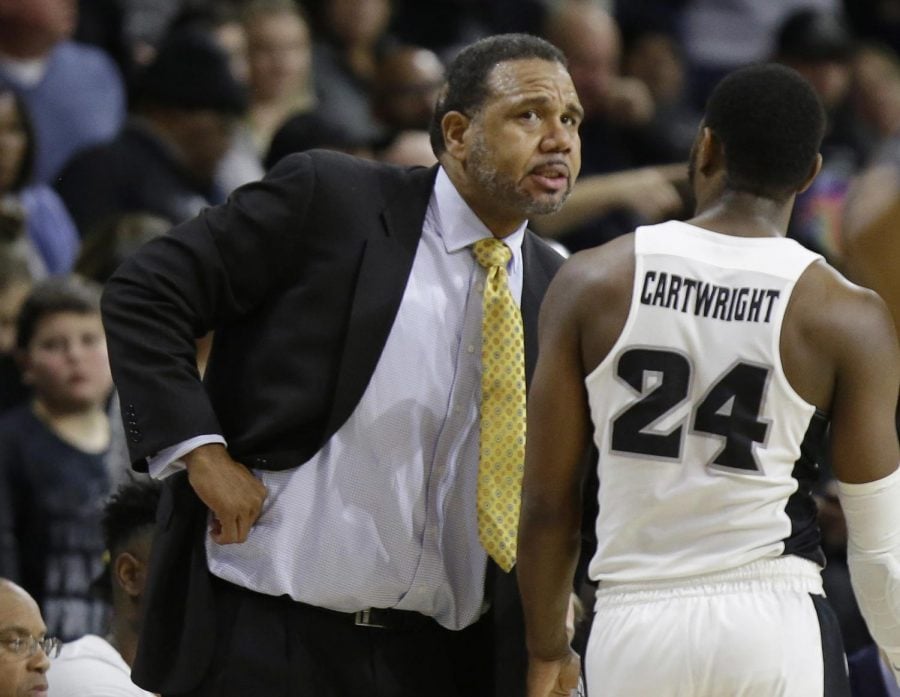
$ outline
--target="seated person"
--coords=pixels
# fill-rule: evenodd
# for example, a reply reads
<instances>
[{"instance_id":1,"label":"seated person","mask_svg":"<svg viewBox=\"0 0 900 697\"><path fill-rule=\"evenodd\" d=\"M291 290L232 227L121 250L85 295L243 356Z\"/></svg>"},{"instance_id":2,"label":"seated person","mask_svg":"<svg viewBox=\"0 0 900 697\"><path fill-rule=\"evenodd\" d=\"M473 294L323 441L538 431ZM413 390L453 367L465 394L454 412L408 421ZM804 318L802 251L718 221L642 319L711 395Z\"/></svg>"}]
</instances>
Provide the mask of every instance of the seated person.
<instances>
[{"instance_id":1,"label":"seated person","mask_svg":"<svg viewBox=\"0 0 900 697\"><path fill-rule=\"evenodd\" d=\"M109 500L104 508L103 527L109 559L102 575L95 585L112 603L112 620L106 638L91 634L64 645L57 660L53 662L48 676L50 683L49 697L153 697L133 683L130 676L140 625L142 595L154 527L156 509L160 495L160 485L155 481L133 480L122 485Z\"/></svg>"},{"instance_id":2,"label":"seated person","mask_svg":"<svg viewBox=\"0 0 900 697\"><path fill-rule=\"evenodd\" d=\"M50 664L49 659L56 654L59 642L46 636L46 628L37 604L25 590L8 580L0 577L0 697L20 697L24 695L43 694L47 687L46 674Z\"/></svg>"},{"instance_id":3,"label":"seated person","mask_svg":"<svg viewBox=\"0 0 900 697\"><path fill-rule=\"evenodd\" d=\"M81 151L69 162L56 181L56 188L69 210L82 236L111 218L130 212L148 212L178 223L191 218L203 208L223 201L227 192L221 189L216 178L222 160L231 147L236 126L246 107L245 89L232 74L227 53L202 31L186 28L171 35L161 47L154 61L139 76L135 90L133 115L115 139L105 144Z\"/></svg>"}]
</instances>

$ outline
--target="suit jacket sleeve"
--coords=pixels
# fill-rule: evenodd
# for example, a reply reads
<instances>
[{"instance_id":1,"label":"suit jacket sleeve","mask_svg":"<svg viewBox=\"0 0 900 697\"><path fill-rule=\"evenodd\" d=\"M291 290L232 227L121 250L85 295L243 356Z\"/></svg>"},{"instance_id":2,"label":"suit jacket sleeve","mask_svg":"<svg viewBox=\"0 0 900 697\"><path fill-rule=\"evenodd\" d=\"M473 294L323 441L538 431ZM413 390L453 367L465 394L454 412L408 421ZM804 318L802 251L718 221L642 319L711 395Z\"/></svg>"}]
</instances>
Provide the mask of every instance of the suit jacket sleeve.
<instances>
[{"instance_id":1,"label":"suit jacket sleeve","mask_svg":"<svg viewBox=\"0 0 900 697\"><path fill-rule=\"evenodd\" d=\"M304 154L284 159L265 179L237 190L225 205L210 209L141 248L108 282L103 296L102 311L114 380L119 391L131 457L139 469L146 458L163 448L197 435L222 432L199 375L195 364L195 339L221 323L235 320L253 309L281 282L289 266L304 263L304 220L316 186L313 160Z\"/></svg>"}]
</instances>

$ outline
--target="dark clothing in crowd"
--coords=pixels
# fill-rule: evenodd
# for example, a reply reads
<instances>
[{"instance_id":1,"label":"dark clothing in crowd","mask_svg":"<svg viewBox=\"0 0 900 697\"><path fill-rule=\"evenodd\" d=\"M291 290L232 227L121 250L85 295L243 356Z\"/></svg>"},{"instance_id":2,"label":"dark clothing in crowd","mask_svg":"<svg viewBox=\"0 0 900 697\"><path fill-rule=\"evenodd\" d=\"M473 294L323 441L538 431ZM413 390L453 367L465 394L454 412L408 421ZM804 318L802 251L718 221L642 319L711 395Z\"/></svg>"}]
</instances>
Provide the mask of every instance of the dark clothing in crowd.
<instances>
[{"instance_id":1,"label":"dark clothing in crowd","mask_svg":"<svg viewBox=\"0 0 900 697\"><path fill-rule=\"evenodd\" d=\"M111 488L105 453L88 453L74 447L52 432L26 405L7 412L0 420L0 576L10 579L28 589L39 604L50 635L69 641L88 633L105 634L108 605L90 592L91 583L102 571L104 545L100 522L102 505Z\"/></svg>"},{"instance_id":2,"label":"dark clothing in crowd","mask_svg":"<svg viewBox=\"0 0 900 697\"><path fill-rule=\"evenodd\" d=\"M83 152L71 161L58 180L57 189L70 211L83 237L91 230L119 214L131 212L151 213L176 222L181 222L197 214L202 208L223 201L224 195L212 184L196 181L178 160L170 147L138 120L132 120L114 141Z\"/></svg>"}]
</instances>

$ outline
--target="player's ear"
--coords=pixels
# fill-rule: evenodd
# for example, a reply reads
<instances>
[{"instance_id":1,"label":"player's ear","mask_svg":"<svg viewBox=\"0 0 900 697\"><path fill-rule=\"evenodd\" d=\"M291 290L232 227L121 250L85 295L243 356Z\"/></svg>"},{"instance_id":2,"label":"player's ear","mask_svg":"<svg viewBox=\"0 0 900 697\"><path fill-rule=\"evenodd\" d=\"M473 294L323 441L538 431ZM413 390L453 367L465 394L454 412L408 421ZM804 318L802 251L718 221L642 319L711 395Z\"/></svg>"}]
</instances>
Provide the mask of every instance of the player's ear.
<instances>
[{"instance_id":1,"label":"player's ear","mask_svg":"<svg viewBox=\"0 0 900 697\"><path fill-rule=\"evenodd\" d=\"M697 144L696 164L697 170L708 177L712 175L717 168L724 167L724 151L720 141L709 127L703 125Z\"/></svg>"},{"instance_id":2,"label":"player's ear","mask_svg":"<svg viewBox=\"0 0 900 697\"><path fill-rule=\"evenodd\" d=\"M807 177L797 192L798 194L807 190L811 185L813 181L820 171L822 166L823 160L821 153L818 153Z\"/></svg>"}]
</instances>

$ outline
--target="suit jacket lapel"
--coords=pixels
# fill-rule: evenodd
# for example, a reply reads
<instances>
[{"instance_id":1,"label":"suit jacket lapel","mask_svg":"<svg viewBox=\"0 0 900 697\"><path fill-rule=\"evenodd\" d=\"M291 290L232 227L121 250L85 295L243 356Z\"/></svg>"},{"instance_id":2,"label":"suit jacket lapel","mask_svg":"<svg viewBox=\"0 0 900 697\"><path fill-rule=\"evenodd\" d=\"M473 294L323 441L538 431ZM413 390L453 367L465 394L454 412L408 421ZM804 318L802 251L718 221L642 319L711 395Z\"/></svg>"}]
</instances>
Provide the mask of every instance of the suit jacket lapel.
<instances>
[{"instance_id":1,"label":"suit jacket lapel","mask_svg":"<svg viewBox=\"0 0 900 697\"><path fill-rule=\"evenodd\" d=\"M409 186L399 187L389 199L382 214L382 226L365 241L353 296L352 309L340 362L334 400L322 444L331 437L354 410L374 371L397 313L416 252L437 169L433 168L412 171Z\"/></svg>"},{"instance_id":2,"label":"suit jacket lapel","mask_svg":"<svg viewBox=\"0 0 900 697\"><path fill-rule=\"evenodd\" d=\"M541 301L556 269L551 269L542 263L536 248L537 242L530 231L526 231L522 248L524 273L521 306L524 333L526 382L530 382L536 363L538 348L538 317Z\"/></svg>"}]
</instances>

